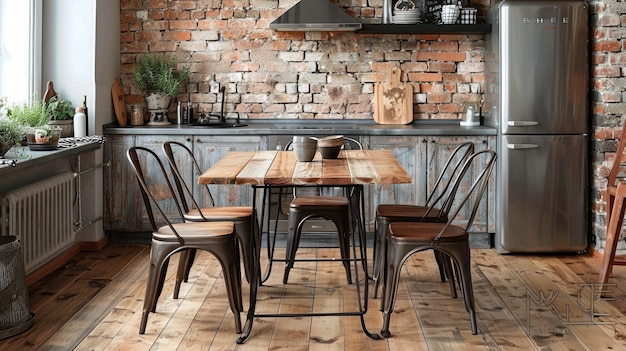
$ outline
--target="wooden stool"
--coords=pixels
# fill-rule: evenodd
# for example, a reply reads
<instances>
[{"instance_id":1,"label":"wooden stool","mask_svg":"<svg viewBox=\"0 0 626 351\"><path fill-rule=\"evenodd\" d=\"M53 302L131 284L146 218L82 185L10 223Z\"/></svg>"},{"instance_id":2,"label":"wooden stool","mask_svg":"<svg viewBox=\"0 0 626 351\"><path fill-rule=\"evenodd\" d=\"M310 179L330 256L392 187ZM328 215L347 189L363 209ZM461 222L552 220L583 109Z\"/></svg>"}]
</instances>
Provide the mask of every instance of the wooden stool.
<instances>
[{"instance_id":1,"label":"wooden stool","mask_svg":"<svg viewBox=\"0 0 626 351\"><path fill-rule=\"evenodd\" d=\"M607 188L607 208L611 210L609 214L607 209L608 221L605 245L601 270L599 276L598 283L607 283L609 275L611 274L613 265L626 265L626 259L622 256L616 256L615 252L620 235L626 208L624 204L626 197L626 182L622 182L618 184L614 193Z\"/></svg>"}]
</instances>

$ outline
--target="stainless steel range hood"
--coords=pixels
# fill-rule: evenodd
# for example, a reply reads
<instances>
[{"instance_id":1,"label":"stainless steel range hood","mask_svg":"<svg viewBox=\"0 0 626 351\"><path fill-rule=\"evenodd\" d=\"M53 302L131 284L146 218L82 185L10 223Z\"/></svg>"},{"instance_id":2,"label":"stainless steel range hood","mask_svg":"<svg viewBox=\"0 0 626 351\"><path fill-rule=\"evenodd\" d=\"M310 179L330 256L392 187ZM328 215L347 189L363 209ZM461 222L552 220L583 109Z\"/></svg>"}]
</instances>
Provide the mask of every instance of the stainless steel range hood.
<instances>
[{"instance_id":1,"label":"stainless steel range hood","mask_svg":"<svg viewBox=\"0 0 626 351\"><path fill-rule=\"evenodd\" d=\"M269 28L279 31L355 31L361 29L361 23L354 18L345 13L341 8L327 0L302 0L288 10L282 15L271 23L270 22Z\"/></svg>"}]
</instances>

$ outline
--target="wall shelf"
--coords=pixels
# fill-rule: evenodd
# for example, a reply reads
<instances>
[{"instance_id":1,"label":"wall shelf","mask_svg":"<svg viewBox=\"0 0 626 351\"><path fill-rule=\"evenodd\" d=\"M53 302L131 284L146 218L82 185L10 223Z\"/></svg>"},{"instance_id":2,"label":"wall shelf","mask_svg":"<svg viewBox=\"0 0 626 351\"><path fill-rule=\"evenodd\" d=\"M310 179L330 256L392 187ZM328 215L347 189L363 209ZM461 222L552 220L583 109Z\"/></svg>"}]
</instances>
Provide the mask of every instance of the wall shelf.
<instances>
[{"instance_id":1,"label":"wall shelf","mask_svg":"<svg viewBox=\"0 0 626 351\"><path fill-rule=\"evenodd\" d=\"M407 24L367 24L363 23L361 29L355 33L366 34L486 34L491 32L492 28L492 24L475 24L471 25L461 24Z\"/></svg>"}]
</instances>

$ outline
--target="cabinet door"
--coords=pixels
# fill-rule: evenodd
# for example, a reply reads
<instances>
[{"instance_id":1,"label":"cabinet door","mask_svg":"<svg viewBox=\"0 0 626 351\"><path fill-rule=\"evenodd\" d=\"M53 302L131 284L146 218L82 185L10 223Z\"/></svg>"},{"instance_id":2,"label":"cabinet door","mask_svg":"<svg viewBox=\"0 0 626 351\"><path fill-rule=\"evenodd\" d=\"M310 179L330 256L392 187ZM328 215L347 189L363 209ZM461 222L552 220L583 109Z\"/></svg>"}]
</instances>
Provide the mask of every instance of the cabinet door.
<instances>
[{"instance_id":1,"label":"cabinet door","mask_svg":"<svg viewBox=\"0 0 626 351\"><path fill-rule=\"evenodd\" d=\"M137 229L137 217L131 214L130 208L136 208L136 194L138 190L138 185L126 156L127 150L135 144L134 136L108 135L104 148L104 160L109 162L109 167L104 167L104 191L105 213L104 230L110 230L131 231Z\"/></svg>"},{"instance_id":2,"label":"cabinet door","mask_svg":"<svg viewBox=\"0 0 626 351\"><path fill-rule=\"evenodd\" d=\"M164 163L169 174L170 170L162 150L163 142L169 140L182 142L191 147L190 139L183 136L147 136L109 135L105 144L104 159L110 161L110 167L106 167L104 180L105 192L105 214L104 229L109 231L138 232L153 231L147 216L137 181L133 171L127 159L127 150L133 146L143 146L156 152ZM172 200L164 197L160 204L167 214L177 217L178 213ZM156 164L149 164L142 162L143 169L149 176L151 171L158 171ZM189 167L181 167L188 170L187 173L191 173L191 167L189 162ZM184 162L184 157L180 157L181 162Z\"/></svg>"},{"instance_id":3,"label":"cabinet door","mask_svg":"<svg viewBox=\"0 0 626 351\"><path fill-rule=\"evenodd\" d=\"M451 154L458 145L468 141L473 142L475 152L487 149L489 146L488 138L484 136L475 137L467 136L451 137L453 136L445 136L443 137L428 137L427 174L428 172L427 185L427 193L431 192L438 177L442 171L444 166ZM488 188L481 201L473 223L470 232L475 233L489 233L489 203L488 199L490 190ZM457 215L455 222L460 225L464 225L467 221L471 212L471 208L465 206L461 212ZM456 197L458 201L462 200L471 184L461 184L460 190ZM477 166L475 169L471 170L469 176L473 177L481 171L483 167Z\"/></svg>"},{"instance_id":4,"label":"cabinet door","mask_svg":"<svg viewBox=\"0 0 626 351\"><path fill-rule=\"evenodd\" d=\"M194 139L194 155L198 162L202 171L207 170L230 151L257 151L261 149L263 137L258 136L196 136ZM209 187L216 206L229 206L233 205L250 206L252 201L252 196L251 187L238 185L210 185ZM206 194L203 192L197 196L203 204L207 204ZM195 179L200 175L194 175Z\"/></svg>"},{"instance_id":5,"label":"cabinet door","mask_svg":"<svg viewBox=\"0 0 626 351\"><path fill-rule=\"evenodd\" d=\"M409 184L395 184L387 186L370 186L365 188L366 200L366 218L368 218L368 231L373 231L373 226L375 215L375 210L379 204L410 204L423 203L426 198L426 168L425 151L427 143L425 138L413 136L370 136L366 147L373 150L380 149L391 150L399 162L411 177L413 181Z\"/></svg>"}]
</instances>

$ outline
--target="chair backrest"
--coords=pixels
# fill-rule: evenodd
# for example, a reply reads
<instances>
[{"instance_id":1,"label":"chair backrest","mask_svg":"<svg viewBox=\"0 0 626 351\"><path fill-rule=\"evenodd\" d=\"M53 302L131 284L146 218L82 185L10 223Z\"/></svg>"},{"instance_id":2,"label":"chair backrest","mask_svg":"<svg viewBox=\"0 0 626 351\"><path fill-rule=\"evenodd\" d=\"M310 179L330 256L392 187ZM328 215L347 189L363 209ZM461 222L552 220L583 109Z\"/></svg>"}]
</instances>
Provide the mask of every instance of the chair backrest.
<instances>
[{"instance_id":1,"label":"chair backrest","mask_svg":"<svg viewBox=\"0 0 626 351\"><path fill-rule=\"evenodd\" d=\"M184 221L183 213L170 179L163 164L155 152L144 147L131 147L127 152L127 157L136 176L149 220L154 231L156 231L158 227L163 225L161 221L157 220L157 215L169 226L178 239L181 244L185 242L178 234L174 227L170 218L173 211L167 211L164 209L165 203L174 205L175 213L179 218L178 222ZM145 169L142 165L143 162Z\"/></svg>"},{"instance_id":2,"label":"chair backrest","mask_svg":"<svg viewBox=\"0 0 626 351\"><path fill-rule=\"evenodd\" d=\"M169 141L164 143L162 147L167 159L173 174L176 187L183 209L187 212L194 208L200 208L199 202L197 200L194 196L193 187L189 184L180 171L179 166L176 160L177 156L181 154L191 162L194 175L199 176L202 172L198 162L195 158L193 153L187 146L182 143L174 141ZM206 192L206 201L209 203L204 206L214 206L215 204L208 185L204 185L204 189Z\"/></svg>"},{"instance_id":3,"label":"chair backrest","mask_svg":"<svg viewBox=\"0 0 626 351\"><path fill-rule=\"evenodd\" d=\"M426 201L425 205L429 208L425 215L428 216L432 210L436 208L440 209L439 216L444 216L448 214L452 205L454 198L452 191L451 185L455 183L456 179L459 175L462 166L470 155L474 152L474 144L471 142L466 142L457 146L448 157Z\"/></svg>"},{"instance_id":4,"label":"chair backrest","mask_svg":"<svg viewBox=\"0 0 626 351\"><path fill-rule=\"evenodd\" d=\"M615 154L615 158L608 177L608 181L607 186L616 186L616 180L620 172L620 168L623 164L624 156L624 152L626 144L626 123L622 128L622 132L619 141L617 149Z\"/></svg>"},{"instance_id":5,"label":"chair backrest","mask_svg":"<svg viewBox=\"0 0 626 351\"><path fill-rule=\"evenodd\" d=\"M451 187L451 191L453 195L454 209L452 213L449 213L448 221L435 240L437 240L443 233L453 222L462 209L467 205L470 210L469 215L466 219L465 228L466 232L470 228L472 224L494 168L497 155L493 150L483 150L470 155L463 164ZM467 189L467 191L461 199L456 198L456 194L460 188Z\"/></svg>"}]
</instances>

